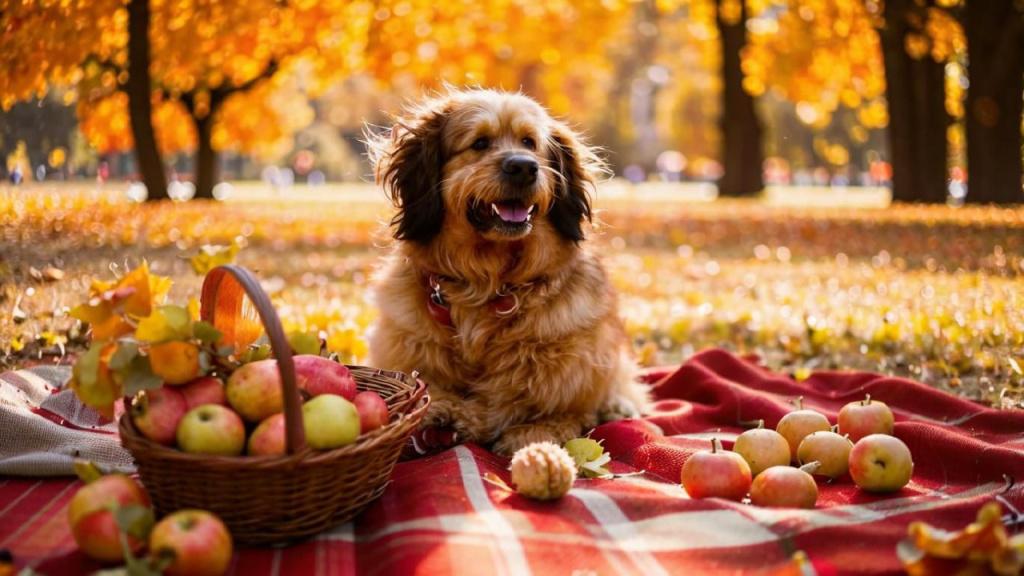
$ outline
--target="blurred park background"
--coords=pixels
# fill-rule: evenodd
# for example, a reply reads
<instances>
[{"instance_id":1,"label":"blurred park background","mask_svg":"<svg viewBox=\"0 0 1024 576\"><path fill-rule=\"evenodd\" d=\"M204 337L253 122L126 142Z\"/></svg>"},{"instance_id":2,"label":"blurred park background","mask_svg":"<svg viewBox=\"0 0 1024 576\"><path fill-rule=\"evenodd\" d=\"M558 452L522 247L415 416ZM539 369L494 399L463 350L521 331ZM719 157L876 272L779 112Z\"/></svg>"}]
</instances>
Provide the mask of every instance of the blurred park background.
<instances>
[{"instance_id":1,"label":"blurred park background","mask_svg":"<svg viewBox=\"0 0 1024 576\"><path fill-rule=\"evenodd\" d=\"M291 327L322 331L331 348L354 362L366 356L363 332L375 313L364 288L386 244L387 205L372 184L361 141L364 128L388 127L403 104L448 85L521 89L579 127L603 152L615 175L596 194L601 219L592 239L606 255L642 363L676 362L702 346L719 346L762 355L770 365L802 377L817 368L864 368L913 377L997 405L1018 406L1024 397L1024 227L1022 172L1024 110L1024 0L268 0L0 0L0 357L2 366L56 360L82 346L81 326L66 315L94 279L109 277L144 259L177 282L174 297L194 295L205 263L234 259L259 271Z\"/></svg>"}]
</instances>

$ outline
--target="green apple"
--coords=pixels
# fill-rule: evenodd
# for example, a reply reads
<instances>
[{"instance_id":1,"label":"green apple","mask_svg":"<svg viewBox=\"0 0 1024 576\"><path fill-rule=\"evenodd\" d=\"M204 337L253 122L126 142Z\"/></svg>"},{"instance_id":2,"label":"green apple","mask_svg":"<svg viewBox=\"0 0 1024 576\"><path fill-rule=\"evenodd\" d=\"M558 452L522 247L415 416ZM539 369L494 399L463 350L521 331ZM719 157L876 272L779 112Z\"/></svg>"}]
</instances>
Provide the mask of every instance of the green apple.
<instances>
[{"instance_id":1,"label":"green apple","mask_svg":"<svg viewBox=\"0 0 1024 576\"><path fill-rule=\"evenodd\" d=\"M891 492L899 490L911 480L913 464L910 450L902 441L893 436L878 434L871 434L858 441L849 454L849 473L858 487L871 492Z\"/></svg>"},{"instance_id":2,"label":"green apple","mask_svg":"<svg viewBox=\"0 0 1024 576\"><path fill-rule=\"evenodd\" d=\"M186 413L179 424L176 435L179 448L186 452L201 454L233 456L241 454L245 446L245 427L240 417L232 410L224 406L213 404L207 404L194 408Z\"/></svg>"},{"instance_id":3,"label":"green apple","mask_svg":"<svg viewBox=\"0 0 1024 576\"><path fill-rule=\"evenodd\" d=\"M359 413L354 404L341 396L330 394L323 394L313 398L304 404L302 408L305 434L307 442L313 449L324 450L331 449L347 445L355 442L359 435L361 426Z\"/></svg>"}]
</instances>

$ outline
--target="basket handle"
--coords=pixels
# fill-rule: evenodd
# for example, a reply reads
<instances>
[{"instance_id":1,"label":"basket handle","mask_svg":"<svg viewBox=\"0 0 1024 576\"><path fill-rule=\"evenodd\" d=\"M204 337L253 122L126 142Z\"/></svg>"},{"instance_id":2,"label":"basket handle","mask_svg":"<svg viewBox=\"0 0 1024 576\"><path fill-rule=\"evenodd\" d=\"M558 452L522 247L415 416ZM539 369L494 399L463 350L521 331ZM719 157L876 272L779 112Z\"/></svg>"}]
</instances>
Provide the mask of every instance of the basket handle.
<instances>
[{"instance_id":1,"label":"basket handle","mask_svg":"<svg viewBox=\"0 0 1024 576\"><path fill-rule=\"evenodd\" d=\"M251 301L268 336L281 378L286 431L286 446L288 454L295 454L303 450L306 446L301 407L302 401L298 390L291 347L286 337L280 320L267 295L251 272L243 267L229 264L216 267L207 274L202 287L201 306L201 319L216 326L221 315L227 315L226 321L232 328L237 320L243 318L245 295Z\"/></svg>"}]
</instances>

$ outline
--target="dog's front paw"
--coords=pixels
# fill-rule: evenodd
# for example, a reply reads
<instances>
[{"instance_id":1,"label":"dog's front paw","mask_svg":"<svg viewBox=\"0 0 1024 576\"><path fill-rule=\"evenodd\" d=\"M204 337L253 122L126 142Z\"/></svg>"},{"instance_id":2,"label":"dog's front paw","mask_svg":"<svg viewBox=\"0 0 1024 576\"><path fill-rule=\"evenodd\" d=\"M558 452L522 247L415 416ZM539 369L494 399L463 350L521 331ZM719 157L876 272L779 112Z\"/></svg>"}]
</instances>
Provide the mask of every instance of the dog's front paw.
<instances>
[{"instance_id":1,"label":"dog's front paw","mask_svg":"<svg viewBox=\"0 0 1024 576\"><path fill-rule=\"evenodd\" d=\"M426 412L419 427L423 429L432 428L449 428L452 424L452 406L450 402L443 400L432 401Z\"/></svg>"},{"instance_id":2,"label":"dog's front paw","mask_svg":"<svg viewBox=\"0 0 1024 576\"><path fill-rule=\"evenodd\" d=\"M617 394L612 394L600 409L598 416L601 423L609 422L626 419L636 418L641 415L637 406L629 399L624 396Z\"/></svg>"}]
</instances>

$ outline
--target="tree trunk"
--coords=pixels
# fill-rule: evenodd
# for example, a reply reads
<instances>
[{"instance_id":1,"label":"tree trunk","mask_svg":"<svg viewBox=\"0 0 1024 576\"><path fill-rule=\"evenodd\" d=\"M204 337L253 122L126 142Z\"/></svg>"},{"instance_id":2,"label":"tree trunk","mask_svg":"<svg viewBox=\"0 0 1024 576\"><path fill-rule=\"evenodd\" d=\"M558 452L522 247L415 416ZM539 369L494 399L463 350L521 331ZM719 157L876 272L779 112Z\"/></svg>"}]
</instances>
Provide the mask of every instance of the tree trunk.
<instances>
[{"instance_id":1,"label":"tree trunk","mask_svg":"<svg viewBox=\"0 0 1024 576\"><path fill-rule=\"evenodd\" d=\"M964 23L968 52L968 68L969 86L965 105L968 173L968 190L966 201L974 203L1018 203L1024 201L1022 190L1022 93L1024 89L1024 12L1014 6L1014 0L969 0L966 5Z\"/></svg>"},{"instance_id":2,"label":"tree trunk","mask_svg":"<svg viewBox=\"0 0 1024 576\"><path fill-rule=\"evenodd\" d=\"M130 0L127 7L129 18L129 33L128 46L129 58L128 71L129 75L125 89L128 95L130 119L138 168L148 193L147 200L160 200L168 198L165 171L156 142L152 119L152 91L149 71L150 57L149 27L150 21L150 8L148 0Z\"/></svg>"},{"instance_id":3,"label":"tree trunk","mask_svg":"<svg viewBox=\"0 0 1024 576\"><path fill-rule=\"evenodd\" d=\"M728 22L723 16L721 10L723 0L716 0L717 12L716 20L721 41L723 88L722 110L719 124L721 129L723 174L718 183L719 194L723 196L752 196L763 190L763 168L762 127L756 112L754 99L743 87L743 73L741 67L741 52L746 42L746 30L747 12L746 2L741 0L742 8L741 16L737 22Z\"/></svg>"},{"instance_id":4,"label":"tree trunk","mask_svg":"<svg viewBox=\"0 0 1024 576\"><path fill-rule=\"evenodd\" d=\"M213 199L212 189L219 177L219 153L212 147L212 131L214 111L211 106L210 112L201 118L193 116L197 135L197 149L195 161L195 198Z\"/></svg>"},{"instance_id":5,"label":"tree trunk","mask_svg":"<svg viewBox=\"0 0 1024 576\"><path fill-rule=\"evenodd\" d=\"M898 202L945 203L947 196L947 131L950 124L950 118L945 108L945 89L944 64L933 60L929 55L915 61L906 51L905 41L909 26L908 18L912 10L923 10L912 0L886 0L884 29L879 30L885 70L889 123L888 131L891 163L893 168L893 200Z\"/></svg>"}]
</instances>

